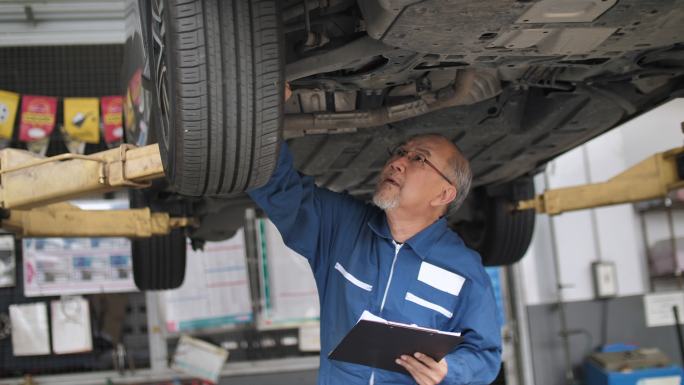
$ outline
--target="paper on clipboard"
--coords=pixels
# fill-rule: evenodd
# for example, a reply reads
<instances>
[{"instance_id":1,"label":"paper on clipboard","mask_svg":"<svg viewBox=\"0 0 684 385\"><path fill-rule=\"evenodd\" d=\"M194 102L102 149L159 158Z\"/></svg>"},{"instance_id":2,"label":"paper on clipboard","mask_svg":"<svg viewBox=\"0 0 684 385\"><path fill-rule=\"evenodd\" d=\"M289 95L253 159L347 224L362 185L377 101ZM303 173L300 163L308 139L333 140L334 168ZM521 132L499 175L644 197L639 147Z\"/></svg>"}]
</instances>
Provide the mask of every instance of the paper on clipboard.
<instances>
[{"instance_id":1,"label":"paper on clipboard","mask_svg":"<svg viewBox=\"0 0 684 385\"><path fill-rule=\"evenodd\" d=\"M398 326L435 333L439 334L455 336L457 337L462 334L458 332L452 332L442 331L435 329L427 328L418 326L414 324L407 324L385 320L385 319L375 315L366 310L362 314L358 322L363 320L381 323L384 323L390 325Z\"/></svg>"},{"instance_id":2,"label":"paper on clipboard","mask_svg":"<svg viewBox=\"0 0 684 385\"><path fill-rule=\"evenodd\" d=\"M406 374L406 370L394 361L402 355L411 355L417 352L423 353L438 361L455 348L463 340L459 333L443 331L389 321L383 319L365 311L357 323L328 356L331 359L359 364Z\"/></svg>"},{"instance_id":3,"label":"paper on clipboard","mask_svg":"<svg viewBox=\"0 0 684 385\"><path fill-rule=\"evenodd\" d=\"M30 304L10 305L9 308L12 331L12 341L13 355L18 356L45 355L50 354L50 350L47 313L47 309L44 302Z\"/></svg>"},{"instance_id":4,"label":"paper on clipboard","mask_svg":"<svg viewBox=\"0 0 684 385\"><path fill-rule=\"evenodd\" d=\"M66 297L59 300L51 301L51 315L52 345L55 354L66 354L87 352L92 350L92 337L90 319L89 305L87 300L81 297Z\"/></svg>"}]
</instances>

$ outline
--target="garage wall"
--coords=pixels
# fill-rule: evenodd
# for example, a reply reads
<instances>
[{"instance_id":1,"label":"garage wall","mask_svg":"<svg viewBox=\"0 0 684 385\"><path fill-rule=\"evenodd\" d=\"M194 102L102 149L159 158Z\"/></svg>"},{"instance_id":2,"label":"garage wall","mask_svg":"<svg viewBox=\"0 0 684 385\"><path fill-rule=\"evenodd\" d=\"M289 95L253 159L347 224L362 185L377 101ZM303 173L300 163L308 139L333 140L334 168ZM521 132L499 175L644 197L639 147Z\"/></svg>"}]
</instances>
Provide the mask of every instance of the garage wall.
<instances>
[{"instance_id":1,"label":"garage wall","mask_svg":"<svg viewBox=\"0 0 684 385\"><path fill-rule=\"evenodd\" d=\"M615 206L564 214L552 218L539 214L531 246L519 267L519 277L523 290L519 294L525 307L527 320L528 346L531 356L522 359L531 362L531 374L527 384L564 384L565 362L562 340L560 336L560 314L556 301L560 298L566 303L565 312L570 333L568 340L571 363L576 369L594 348L604 343L631 343L646 347L659 347L676 362L681 362L673 327L646 328L642 296L650 290L645 248L640 217L631 204ZM606 180L654 153L681 146L684 141L680 122L684 121L684 99L677 99L616 129L558 158L549 164L546 171L535 179L537 191L541 192L548 186L555 188ZM602 301L594 299L591 264L599 260L615 262L617 272L618 298ZM644 216L650 242L670 237L664 213L649 213ZM675 235L684 237L684 215L681 211L674 214ZM555 265L553 253L557 254L558 270ZM556 269L563 289L559 290Z\"/></svg>"},{"instance_id":2,"label":"garage wall","mask_svg":"<svg viewBox=\"0 0 684 385\"><path fill-rule=\"evenodd\" d=\"M556 242L555 251L558 255L560 275L560 281L564 288L561 294L565 301L586 301L594 298L591 276L591 263L599 260L616 262L619 296L639 295L648 291L649 285L645 250L639 216L630 204L620 205L568 213L551 218L545 215L539 215L531 247L521 263L527 305L549 304L556 301L558 296L557 283L554 272L553 251L553 237ZM556 188L606 180L654 153L683 145L684 139L680 125L684 118L684 99L677 99L627 123L558 158L549 164L546 171L535 179L537 191L543 191L545 187ZM646 225L651 241L669 237L663 213L646 214ZM675 231L678 236L684 236L684 213L676 212L675 217Z\"/></svg>"},{"instance_id":3,"label":"garage wall","mask_svg":"<svg viewBox=\"0 0 684 385\"><path fill-rule=\"evenodd\" d=\"M578 366L596 346L602 343L628 343L646 347L658 347L676 363L681 364L676 332L673 326L646 328L643 317L644 308L642 296L627 296L605 301L578 301L570 303L566 306L567 322L571 330L568 342L570 349L571 363ZM565 359L559 335L561 330L557 307L553 305L536 305L528 308L530 326L535 331L531 335L531 352L533 363L533 382L528 382L524 385L569 385L565 378ZM576 379L581 379L581 370L575 370ZM610 326L604 329L604 323Z\"/></svg>"}]
</instances>

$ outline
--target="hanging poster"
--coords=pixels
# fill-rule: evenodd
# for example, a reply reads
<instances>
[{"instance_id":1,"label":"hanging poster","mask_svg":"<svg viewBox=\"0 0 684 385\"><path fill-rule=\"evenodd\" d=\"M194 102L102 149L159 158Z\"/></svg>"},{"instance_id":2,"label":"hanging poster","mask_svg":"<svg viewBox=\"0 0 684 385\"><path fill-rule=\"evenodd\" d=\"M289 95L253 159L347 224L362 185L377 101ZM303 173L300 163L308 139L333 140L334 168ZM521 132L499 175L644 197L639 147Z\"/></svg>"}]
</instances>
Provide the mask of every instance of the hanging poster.
<instances>
[{"instance_id":1,"label":"hanging poster","mask_svg":"<svg viewBox=\"0 0 684 385\"><path fill-rule=\"evenodd\" d=\"M126 292L137 291L133 277L131 249L131 241L126 238L106 237L108 238L24 238L22 242L23 252L23 279L24 295L28 297L62 295ZM73 201L71 202L83 210L113 210L128 208L128 200L120 200L95 200Z\"/></svg>"},{"instance_id":2,"label":"hanging poster","mask_svg":"<svg viewBox=\"0 0 684 385\"><path fill-rule=\"evenodd\" d=\"M22 98L21 108L20 129L19 139L24 142L33 142L48 138L54 129L56 119L57 99L53 97L24 95Z\"/></svg>"},{"instance_id":3,"label":"hanging poster","mask_svg":"<svg viewBox=\"0 0 684 385\"><path fill-rule=\"evenodd\" d=\"M24 295L28 297L83 294L127 292L136 291L132 271L131 244L127 238L23 238Z\"/></svg>"},{"instance_id":4,"label":"hanging poster","mask_svg":"<svg viewBox=\"0 0 684 385\"><path fill-rule=\"evenodd\" d=\"M184 282L180 288L163 292L163 311L168 332L182 332L191 330L220 328L237 324L251 322L253 318L245 253L244 231L240 229L232 238L219 242L207 242L202 250L193 251L189 243L187 247L187 259L194 262L187 264Z\"/></svg>"},{"instance_id":5,"label":"hanging poster","mask_svg":"<svg viewBox=\"0 0 684 385\"><path fill-rule=\"evenodd\" d=\"M11 139L12 137L16 114L19 102L19 94L6 91L0 90L0 139Z\"/></svg>"},{"instance_id":6,"label":"hanging poster","mask_svg":"<svg viewBox=\"0 0 684 385\"><path fill-rule=\"evenodd\" d=\"M283 328L318 322L319 316L319 305L318 294L315 281L307 260L285 245L282 237L272 222L267 219L257 219L257 226L258 244L260 254L259 261L259 276L263 298L261 298L262 307L257 319L257 325L260 329Z\"/></svg>"},{"instance_id":7,"label":"hanging poster","mask_svg":"<svg viewBox=\"0 0 684 385\"><path fill-rule=\"evenodd\" d=\"M107 96L101 98L101 107L105 142L108 144L116 143L121 141L123 137L122 101L122 96Z\"/></svg>"},{"instance_id":8,"label":"hanging poster","mask_svg":"<svg viewBox=\"0 0 684 385\"><path fill-rule=\"evenodd\" d=\"M73 140L96 144L100 142L99 123L99 100L96 98L64 98L64 129L68 136Z\"/></svg>"}]
</instances>

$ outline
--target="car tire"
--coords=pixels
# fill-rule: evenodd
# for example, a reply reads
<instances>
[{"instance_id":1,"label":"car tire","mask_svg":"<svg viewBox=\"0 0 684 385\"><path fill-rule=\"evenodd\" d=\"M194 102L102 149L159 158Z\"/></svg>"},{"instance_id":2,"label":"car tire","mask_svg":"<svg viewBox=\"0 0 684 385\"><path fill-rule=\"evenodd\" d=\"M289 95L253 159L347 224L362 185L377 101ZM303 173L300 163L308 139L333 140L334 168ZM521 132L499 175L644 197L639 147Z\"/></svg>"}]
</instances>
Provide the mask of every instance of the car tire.
<instances>
[{"instance_id":1,"label":"car tire","mask_svg":"<svg viewBox=\"0 0 684 385\"><path fill-rule=\"evenodd\" d=\"M275 167L281 134L284 84L283 41L279 7L276 0L156 0L151 2L151 69L161 121L157 134L165 172L172 190L186 196L230 196L266 184Z\"/></svg>"},{"instance_id":2,"label":"car tire","mask_svg":"<svg viewBox=\"0 0 684 385\"><path fill-rule=\"evenodd\" d=\"M468 222L460 223L455 226L467 245L480 253L484 266L497 266L510 265L519 261L525 254L531 242L534 229L536 216L534 210L514 211L515 202L534 197L535 191L532 177L524 177L489 191L482 189L474 192L474 197L476 209L480 213L479 220Z\"/></svg>"},{"instance_id":3,"label":"car tire","mask_svg":"<svg viewBox=\"0 0 684 385\"><path fill-rule=\"evenodd\" d=\"M186 264L187 245L186 237L182 229L174 229L168 235L160 236L153 236L149 238L135 239L131 240L132 250L133 273L136 286L141 290L164 290L177 288L181 286L184 280ZM150 200L148 196L149 191L139 190L130 190L129 195L131 208L149 207Z\"/></svg>"}]
</instances>

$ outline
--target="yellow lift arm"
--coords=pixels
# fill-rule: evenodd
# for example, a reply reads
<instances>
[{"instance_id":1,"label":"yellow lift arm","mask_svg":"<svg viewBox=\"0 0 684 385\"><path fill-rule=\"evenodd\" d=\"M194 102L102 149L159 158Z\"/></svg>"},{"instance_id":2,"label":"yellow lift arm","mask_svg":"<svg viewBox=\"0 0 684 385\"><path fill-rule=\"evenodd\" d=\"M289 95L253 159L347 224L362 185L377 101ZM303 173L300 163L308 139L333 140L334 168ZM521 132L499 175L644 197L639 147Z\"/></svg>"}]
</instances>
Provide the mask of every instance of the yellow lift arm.
<instances>
[{"instance_id":1,"label":"yellow lift arm","mask_svg":"<svg viewBox=\"0 0 684 385\"><path fill-rule=\"evenodd\" d=\"M555 215L565 212L590 208L666 197L671 191L684 187L684 146L653 155L605 182L548 190L532 199L518 202L516 209L521 210L533 209L540 213Z\"/></svg>"},{"instance_id":2,"label":"yellow lift arm","mask_svg":"<svg viewBox=\"0 0 684 385\"><path fill-rule=\"evenodd\" d=\"M158 144L138 148L128 145L87 156L71 154L64 154L48 158L41 157L23 150L11 149L0 150L0 206L3 210L2 227L24 236L92 237L96 236L147 237L166 234L174 228L198 225L195 218L171 218L167 213L151 213L148 208L140 209L103 211L86 211L69 204L60 202L97 193L102 193L122 188L141 188L149 186L150 181L164 176ZM555 215L564 212L596 207L665 197L669 192L684 186L684 147L653 155L606 182L545 191L532 199L518 202L516 209L521 210L533 209L540 213Z\"/></svg>"},{"instance_id":3,"label":"yellow lift arm","mask_svg":"<svg viewBox=\"0 0 684 385\"><path fill-rule=\"evenodd\" d=\"M118 148L89 155L64 154L46 158L22 150L12 149L0 150L0 205L3 210L2 227L23 236L46 237L50 236L69 237L147 237L166 234L174 228L197 225L195 218L172 218L166 213L151 213L149 208L105 211L83 210L64 201L98 193L103 193L122 188L141 188L149 186L150 181L164 176L158 144L138 148L130 145L123 145Z\"/></svg>"}]
</instances>

